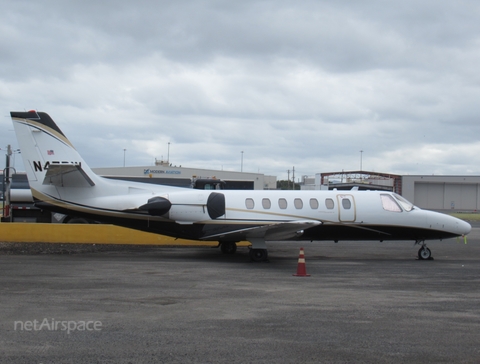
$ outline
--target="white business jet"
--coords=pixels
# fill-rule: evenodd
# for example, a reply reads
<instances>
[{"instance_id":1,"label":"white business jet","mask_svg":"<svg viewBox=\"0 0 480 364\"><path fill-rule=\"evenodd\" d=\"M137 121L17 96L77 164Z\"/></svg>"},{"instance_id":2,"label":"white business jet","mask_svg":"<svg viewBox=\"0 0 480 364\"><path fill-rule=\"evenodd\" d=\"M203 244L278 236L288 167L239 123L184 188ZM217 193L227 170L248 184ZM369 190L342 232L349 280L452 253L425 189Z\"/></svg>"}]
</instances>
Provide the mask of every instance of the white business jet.
<instances>
[{"instance_id":1,"label":"white business jet","mask_svg":"<svg viewBox=\"0 0 480 364\"><path fill-rule=\"evenodd\" d=\"M26 112L11 112L12 118L32 193L37 205L44 209L135 229L179 238L206 241L218 241L223 253L235 253L237 242L245 240L251 242L250 256L255 261L267 260L267 241L304 240L312 241L371 240L409 240L421 245L418 253L419 259L431 259L431 252L424 241L464 236L471 231L471 226L462 220L443 214L419 209L396 193L380 191L353 191L215 190L201 190L107 179L94 174L67 138L47 113L30 111Z\"/></svg>"}]
</instances>

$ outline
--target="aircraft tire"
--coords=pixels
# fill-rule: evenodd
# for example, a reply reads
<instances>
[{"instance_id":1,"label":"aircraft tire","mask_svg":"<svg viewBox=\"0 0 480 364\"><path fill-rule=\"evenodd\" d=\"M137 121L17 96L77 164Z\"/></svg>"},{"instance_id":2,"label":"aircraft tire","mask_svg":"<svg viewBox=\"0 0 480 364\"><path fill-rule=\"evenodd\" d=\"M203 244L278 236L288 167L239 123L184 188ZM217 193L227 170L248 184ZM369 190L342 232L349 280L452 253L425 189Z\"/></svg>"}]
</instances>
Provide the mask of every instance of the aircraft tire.
<instances>
[{"instance_id":1,"label":"aircraft tire","mask_svg":"<svg viewBox=\"0 0 480 364\"><path fill-rule=\"evenodd\" d=\"M225 254L235 254L237 249L237 247L236 242L232 242L228 241L229 242L222 242L220 248L222 253Z\"/></svg>"},{"instance_id":2,"label":"aircraft tire","mask_svg":"<svg viewBox=\"0 0 480 364\"><path fill-rule=\"evenodd\" d=\"M265 261L268 259L268 250L266 249L250 249L250 250L249 254L252 260L256 262Z\"/></svg>"},{"instance_id":3,"label":"aircraft tire","mask_svg":"<svg viewBox=\"0 0 480 364\"><path fill-rule=\"evenodd\" d=\"M432 256L431 251L429 248L425 247L421 247L418 252L418 256L420 260L427 260L431 259Z\"/></svg>"}]
</instances>

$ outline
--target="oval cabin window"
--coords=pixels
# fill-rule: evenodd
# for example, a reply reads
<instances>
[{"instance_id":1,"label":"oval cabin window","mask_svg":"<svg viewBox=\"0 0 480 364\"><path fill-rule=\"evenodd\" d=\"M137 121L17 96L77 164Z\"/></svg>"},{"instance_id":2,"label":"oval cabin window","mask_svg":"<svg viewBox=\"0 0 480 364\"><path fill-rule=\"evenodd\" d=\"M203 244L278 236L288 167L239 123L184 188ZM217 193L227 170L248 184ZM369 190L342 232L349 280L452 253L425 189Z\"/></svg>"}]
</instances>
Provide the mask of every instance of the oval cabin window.
<instances>
[{"instance_id":1,"label":"oval cabin window","mask_svg":"<svg viewBox=\"0 0 480 364\"><path fill-rule=\"evenodd\" d=\"M250 198L247 198L245 202L247 210L248 209L253 209L255 206L254 200Z\"/></svg>"},{"instance_id":2,"label":"oval cabin window","mask_svg":"<svg viewBox=\"0 0 480 364\"><path fill-rule=\"evenodd\" d=\"M334 203L333 199L328 198L328 199L325 200L325 205L327 209L334 209L335 204Z\"/></svg>"},{"instance_id":3,"label":"oval cabin window","mask_svg":"<svg viewBox=\"0 0 480 364\"><path fill-rule=\"evenodd\" d=\"M296 209L302 209L303 207L303 202L300 198L296 198L294 201L294 205Z\"/></svg>"},{"instance_id":4,"label":"oval cabin window","mask_svg":"<svg viewBox=\"0 0 480 364\"><path fill-rule=\"evenodd\" d=\"M263 199L262 200L262 205L264 209L270 209L271 207L271 203L270 199L266 198L265 198Z\"/></svg>"}]
</instances>

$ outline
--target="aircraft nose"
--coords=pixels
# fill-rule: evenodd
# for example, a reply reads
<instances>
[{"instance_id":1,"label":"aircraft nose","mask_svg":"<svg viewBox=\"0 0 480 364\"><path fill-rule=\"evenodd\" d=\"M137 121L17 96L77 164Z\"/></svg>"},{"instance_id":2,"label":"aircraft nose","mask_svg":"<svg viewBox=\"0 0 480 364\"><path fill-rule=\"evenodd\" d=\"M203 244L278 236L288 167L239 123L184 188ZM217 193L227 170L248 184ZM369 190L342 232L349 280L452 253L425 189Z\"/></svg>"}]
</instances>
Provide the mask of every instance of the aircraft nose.
<instances>
[{"instance_id":1,"label":"aircraft nose","mask_svg":"<svg viewBox=\"0 0 480 364\"><path fill-rule=\"evenodd\" d=\"M434 212L433 214L429 216L429 223L431 228L435 228L444 232L458 236L466 235L470 233L471 229L471 225L463 220L457 218L446 214L438 213Z\"/></svg>"},{"instance_id":2,"label":"aircraft nose","mask_svg":"<svg viewBox=\"0 0 480 364\"><path fill-rule=\"evenodd\" d=\"M446 215L449 221L448 222L445 226L448 227L453 230L451 231L453 232L460 236L469 234L471 230L471 225L465 221L455 217Z\"/></svg>"},{"instance_id":3,"label":"aircraft nose","mask_svg":"<svg viewBox=\"0 0 480 364\"><path fill-rule=\"evenodd\" d=\"M472 228L470 224L465 221L458 219L457 220L457 228L461 235L466 235L470 233Z\"/></svg>"}]
</instances>

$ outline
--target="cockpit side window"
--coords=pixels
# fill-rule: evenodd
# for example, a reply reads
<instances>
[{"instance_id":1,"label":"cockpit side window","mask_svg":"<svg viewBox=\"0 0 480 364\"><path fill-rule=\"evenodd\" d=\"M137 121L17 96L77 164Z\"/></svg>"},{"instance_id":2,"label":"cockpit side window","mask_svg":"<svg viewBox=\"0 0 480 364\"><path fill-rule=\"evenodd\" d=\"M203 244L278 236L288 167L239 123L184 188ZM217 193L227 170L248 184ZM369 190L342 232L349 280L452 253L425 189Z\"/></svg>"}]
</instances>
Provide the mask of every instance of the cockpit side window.
<instances>
[{"instance_id":1,"label":"cockpit side window","mask_svg":"<svg viewBox=\"0 0 480 364\"><path fill-rule=\"evenodd\" d=\"M381 194L380 196L381 198L383 209L387 211L394 212L402 212L402 210L397 202L391 195L387 194Z\"/></svg>"}]
</instances>

